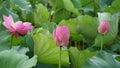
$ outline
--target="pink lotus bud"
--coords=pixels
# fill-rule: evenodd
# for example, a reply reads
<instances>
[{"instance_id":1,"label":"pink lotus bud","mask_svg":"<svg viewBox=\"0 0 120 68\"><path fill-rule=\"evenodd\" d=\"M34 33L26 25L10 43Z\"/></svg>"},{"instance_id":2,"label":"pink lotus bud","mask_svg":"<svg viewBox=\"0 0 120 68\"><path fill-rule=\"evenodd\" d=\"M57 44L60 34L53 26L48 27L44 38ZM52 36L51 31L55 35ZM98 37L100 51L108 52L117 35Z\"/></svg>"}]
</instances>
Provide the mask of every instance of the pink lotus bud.
<instances>
[{"instance_id":1,"label":"pink lotus bud","mask_svg":"<svg viewBox=\"0 0 120 68\"><path fill-rule=\"evenodd\" d=\"M65 46L66 45L67 46L69 44L70 32L67 26L59 26L61 25L57 26L57 27L58 28L54 29L53 34L53 38L58 46Z\"/></svg>"},{"instance_id":2,"label":"pink lotus bud","mask_svg":"<svg viewBox=\"0 0 120 68\"><path fill-rule=\"evenodd\" d=\"M31 23L27 22L22 23L24 22L20 21L17 21L15 24L11 15L8 16L8 17L4 15L3 16L3 20L4 20L3 24L9 31L9 32L17 38L19 35L19 34L23 35L28 33L27 32L31 29L34 28Z\"/></svg>"},{"instance_id":3,"label":"pink lotus bud","mask_svg":"<svg viewBox=\"0 0 120 68\"><path fill-rule=\"evenodd\" d=\"M99 25L98 30L99 33L103 34L107 34L110 30L110 25L108 21L106 20L102 21Z\"/></svg>"}]
</instances>

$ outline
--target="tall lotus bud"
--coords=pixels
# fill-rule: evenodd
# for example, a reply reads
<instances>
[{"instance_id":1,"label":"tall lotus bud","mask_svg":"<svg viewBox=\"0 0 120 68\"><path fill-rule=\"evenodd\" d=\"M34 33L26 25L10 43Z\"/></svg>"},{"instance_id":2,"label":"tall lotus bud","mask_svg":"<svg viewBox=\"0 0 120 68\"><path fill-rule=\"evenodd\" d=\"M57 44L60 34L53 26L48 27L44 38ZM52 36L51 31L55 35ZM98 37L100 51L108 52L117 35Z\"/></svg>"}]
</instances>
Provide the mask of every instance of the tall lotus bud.
<instances>
[{"instance_id":1,"label":"tall lotus bud","mask_svg":"<svg viewBox=\"0 0 120 68\"><path fill-rule=\"evenodd\" d=\"M99 33L103 34L107 34L110 30L110 25L108 21L107 20L103 20L99 25L98 30Z\"/></svg>"},{"instance_id":2,"label":"tall lotus bud","mask_svg":"<svg viewBox=\"0 0 120 68\"><path fill-rule=\"evenodd\" d=\"M54 29L53 34L53 38L58 46L67 46L69 44L70 32L67 26L60 26L60 25L55 28L57 29Z\"/></svg>"}]
</instances>

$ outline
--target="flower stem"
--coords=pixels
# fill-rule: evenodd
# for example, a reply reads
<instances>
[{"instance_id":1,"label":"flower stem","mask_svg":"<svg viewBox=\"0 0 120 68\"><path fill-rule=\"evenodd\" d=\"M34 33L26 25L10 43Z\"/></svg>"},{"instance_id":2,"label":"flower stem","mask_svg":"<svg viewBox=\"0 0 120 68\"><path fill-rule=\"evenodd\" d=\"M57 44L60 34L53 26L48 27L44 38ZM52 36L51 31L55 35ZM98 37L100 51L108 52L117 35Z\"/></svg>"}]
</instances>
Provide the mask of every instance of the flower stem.
<instances>
[{"instance_id":1,"label":"flower stem","mask_svg":"<svg viewBox=\"0 0 120 68\"><path fill-rule=\"evenodd\" d=\"M59 68L61 68L61 52L62 46L60 46L60 51L59 58L60 56L59 61Z\"/></svg>"},{"instance_id":2,"label":"flower stem","mask_svg":"<svg viewBox=\"0 0 120 68\"><path fill-rule=\"evenodd\" d=\"M102 35L101 38L101 47L100 51L104 50L103 49L103 39L104 35Z\"/></svg>"},{"instance_id":3,"label":"flower stem","mask_svg":"<svg viewBox=\"0 0 120 68\"><path fill-rule=\"evenodd\" d=\"M10 46L10 50L12 47L13 36L14 37L12 34L11 39Z\"/></svg>"},{"instance_id":4,"label":"flower stem","mask_svg":"<svg viewBox=\"0 0 120 68\"><path fill-rule=\"evenodd\" d=\"M77 46L77 42L75 40L74 44L75 42L75 47L78 48Z\"/></svg>"}]
</instances>

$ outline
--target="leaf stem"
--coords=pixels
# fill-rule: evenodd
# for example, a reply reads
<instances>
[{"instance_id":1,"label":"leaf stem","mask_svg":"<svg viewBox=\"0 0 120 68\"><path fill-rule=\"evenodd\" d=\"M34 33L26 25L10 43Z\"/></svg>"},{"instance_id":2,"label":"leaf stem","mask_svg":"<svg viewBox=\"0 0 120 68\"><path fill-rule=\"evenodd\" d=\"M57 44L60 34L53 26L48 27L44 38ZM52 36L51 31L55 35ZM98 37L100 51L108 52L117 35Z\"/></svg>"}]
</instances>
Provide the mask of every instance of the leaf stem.
<instances>
[{"instance_id":1,"label":"leaf stem","mask_svg":"<svg viewBox=\"0 0 120 68\"><path fill-rule=\"evenodd\" d=\"M104 35L102 35L101 38L101 47L100 51L104 50L103 49L103 39Z\"/></svg>"},{"instance_id":2,"label":"leaf stem","mask_svg":"<svg viewBox=\"0 0 120 68\"><path fill-rule=\"evenodd\" d=\"M10 50L12 47L13 36L14 37L12 34L11 39L10 46Z\"/></svg>"},{"instance_id":3,"label":"leaf stem","mask_svg":"<svg viewBox=\"0 0 120 68\"><path fill-rule=\"evenodd\" d=\"M59 61L59 68L61 68L61 52L62 46L60 46L60 51L59 58L60 56Z\"/></svg>"},{"instance_id":4,"label":"leaf stem","mask_svg":"<svg viewBox=\"0 0 120 68\"><path fill-rule=\"evenodd\" d=\"M77 42L75 41L74 43L76 48L79 48L77 46Z\"/></svg>"},{"instance_id":5,"label":"leaf stem","mask_svg":"<svg viewBox=\"0 0 120 68\"><path fill-rule=\"evenodd\" d=\"M84 45L85 47L84 42L84 41L82 41L82 49L84 49Z\"/></svg>"}]
</instances>

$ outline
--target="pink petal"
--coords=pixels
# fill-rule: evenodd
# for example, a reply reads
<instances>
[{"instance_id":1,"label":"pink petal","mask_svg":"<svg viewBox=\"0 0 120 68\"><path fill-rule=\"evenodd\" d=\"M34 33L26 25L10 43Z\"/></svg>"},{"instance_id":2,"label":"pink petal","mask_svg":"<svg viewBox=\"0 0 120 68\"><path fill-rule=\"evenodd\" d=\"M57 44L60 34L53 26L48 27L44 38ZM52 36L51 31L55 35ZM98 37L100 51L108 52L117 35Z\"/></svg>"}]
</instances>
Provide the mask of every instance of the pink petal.
<instances>
[{"instance_id":1,"label":"pink petal","mask_svg":"<svg viewBox=\"0 0 120 68\"><path fill-rule=\"evenodd\" d=\"M61 42L58 38L58 36L56 36L56 29L54 29L52 36L56 43L56 45L60 46L61 44Z\"/></svg>"},{"instance_id":2,"label":"pink petal","mask_svg":"<svg viewBox=\"0 0 120 68\"><path fill-rule=\"evenodd\" d=\"M70 33L68 27L64 26L59 26L55 29L57 30L56 33L57 37L58 35L59 40L64 40L62 41L69 39Z\"/></svg>"},{"instance_id":3,"label":"pink petal","mask_svg":"<svg viewBox=\"0 0 120 68\"><path fill-rule=\"evenodd\" d=\"M27 33L29 30L25 28L24 27L20 33L21 34L27 34Z\"/></svg>"},{"instance_id":4,"label":"pink petal","mask_svg":"<svg viewBox=\"0 0 120 68\"><path fill-rule=\"evenodd\" d=\"M18 32L21 34L26 34L30 29L34 28L31 23L25 22L27 23L23 23L23 27L24 26L21 31Z\"/></svg>"},{"instance_id":5,"label":"pink petal","mask_svg":"<svg viewBox=\"0 0 120 68\"><path fill-rule=\"evenodd\" d=\"M60 46L67 45L68 45L70 36L70 34L69 30L67 26L57 26L57 27L53 32L53 37L55 40L57 45L62 45Z\"/></svg>"},{"instance_id":6,"label":"pink petal","mask_svg":"<svg viewBox=\"0 0 120 68\"><path fill-rule=\"evenodd\" d=\"M10 32L14 32L15 30L12 25L14 22L12 16L10 14L8 17L4 15L3 16L3 20L4 20L3 24Z\"/></svg>"},{"instance_id":7,"label":"pink petal","mask_svg":"<svg viewBox=\"0 0 120 68\"><path fill-rule=\"evenodd\" d=\"M26 28L29 30L33 28L34 28L31 23L28 22L24 22L23 24L25 27Z\"/></svg>"},{"instance_id":8,"label":"pink petal","mask_svg":"<svg viewBox=\"0 0 120 68\"><path fill-rule=\"evenodd\" d=\"M105 20L101 22L98 28L98 32L102 34L107 34L108 33L110 29L110 25L108 21L106 20Z\"/></svg>"},{"instance_id":9,"label":"pink petal","mask_svg":"<svg viewBox=\"0 0 120 68\"><path fill-rule=\"evenodd\" d=\"M3 24L6 28L11 28L12 22L13 24L13 19L11 15L8 16L8 17L4 15L3 16L4 21Z\"/></svg>"},{"instance_id":10,"label":"pink petal","mask_svg":"<svg viewBox=\"0 0 120 68\"><path fill-rule=\"evenodd\" d=\"M61 34L59 37L59 39L62 39L62 41L61 45L68 45L69 41L70 34L69 30L67 26L62 26L61 29L60 35Z\"/></svg>"},{"instance_id":11,"label":"pink petal","mask_svg":"<svg viewBox=\"0 0 120 68\"><path fill-rule=\"evenodd\" d=\"M55 40L56 37L56 29L54 29L52 36Z\"/></svg>"},{"instance_id":12,"label":"pink petal","mask_svg":"<svg viewBox=\"0 0 120 68\"><path fill-rule=\"evenodd\" d=\"M19 21L15 23L15 27L17 32L21 34L26 34L29 30L33 28L32 24L27 22L25 23L21 22L23 21Z\"/></svg>"},{"instance_id":13,"label":"pink petal","mask_svg":"<svg viewBox=\"0 0 120 68\"><path fill-rule=\"evenodd\" d=\"M24 26L22 22L23 21L19 21L15 23L14 26L17 32L21 34L22 34L23 28L24 30Z\"/></svg>"}]
</instances>

